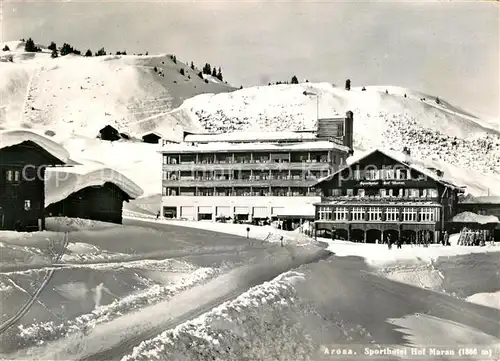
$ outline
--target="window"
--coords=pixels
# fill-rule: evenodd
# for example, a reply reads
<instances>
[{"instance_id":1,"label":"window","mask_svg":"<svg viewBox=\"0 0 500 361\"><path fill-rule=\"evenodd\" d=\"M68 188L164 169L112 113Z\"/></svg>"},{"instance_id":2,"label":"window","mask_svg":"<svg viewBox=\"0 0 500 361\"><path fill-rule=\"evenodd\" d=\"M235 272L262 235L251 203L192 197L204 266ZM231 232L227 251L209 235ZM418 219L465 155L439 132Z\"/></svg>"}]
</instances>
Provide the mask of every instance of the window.
<instances>
[{"instance_id":1,"label":"window","mask_svg":"<svg viewBox=\"0 0 500 361\"><path fill-rule=\"evenodd\" d=\"M419 197L420 191L419 193L419 189L409 189L409 197L414 198L415 198Z\"/></svg>"},{"instance_id":2,"label":"window","mask_svg":"<svg viewBox=\"0 0 500 361\"><path fill-rule=\"evenodd\" d=\"M423 197L423 198L427 197L427 189L422 189L422 192L421 197Z\"/></svg>"},{"instance_id":3,"label":"window","mask_svg":"<svg viewBox=\"0 0 500 361\"><path fill-rule=\"evenodd\" d=\"M393 189L388 189L388 195L389 197L393 197L394 196L393 192L394 193Z\"/></svg>"},{"instance_id":4,"label":"window","mask_svg":"<svg viewBox=\"0 0 500 361\"><path fill-rule=\"evenodd\" d=\"M413 222L417 221L417 210L414 208L403 208L403 212L402 213L404 222Z\"/></svg>"},{"instance_id":5,"label":"window","mask_svg":"<svg viewBox=\"0 0 500 361\"><path fill-rule=\"evenodd\" d=\"M354 190L352 189L346 189L346 195L349 196L353 196L354 194Z\"/></svg>"},{"instance_id":6,"label":"window","mask_svg":"<svg viewBox=\"0 0 500 361\"><path fill-rule=\"evenodd\" d=\"M386 217L385 220L389 222L398 222L399 220L399 209L397 208L387 208L385 212Z\"/></svg>"},{"instance_id":7,"label":"window","mask_svg":"<svg viewBox=\"0 0 500 361\"><path fill-rule=\"evenodd\" d=\"M365 179L368 180L376 180L377 176L377 170L371 169L369 170L365 170Z\"/></svg>"},{"instance_id":8,"label":"window","mask_svg":"<svg viewBox=\"0 0 500 361\"><path fill-rule=\"evenodd\" d=\"M437 189L434 189L430 188L432 189L427 189L427 197L437 198L438 197L438 193Z\"/></svg>"},{"instance_id":9,"label":"window","mask_svg":"<svg viewBox=\"0 0 500 361\"><path fill-rule=\"evenodd\" d=\"M360 207L353 207L352 212L352 221L361 221L365 219L365 212L364 208Z\"/></svg>"},{"instance_id":10,"label":"window","mask_svg":"<svg viewBox=\"0 0 500 361\"><path fill-rule=\"evenodd\" d=\"M365 197L365 190L363 189L358 189L357 192L357 196L360 197Z\"/></svg>"},{"instance_id":11,"label":"window","mask_svg":"<svg viewBox=\"0 0 500 361\"><path fill-rule=\"evenodd\" d=\"M166 170L163 170L162 173L162 179L164 180L168 180L168 175Z\"/></svg>"},{"instance_id":12,"label":"window","mask_svg":"<svg viewBox=\"0 0 500 361\"><path fill-rule=\"evenodd\" d=\"M395 173L394 169L385 169L384 172L384 179L387 180L394 180L395 178Z\"/></svg>"},{"instance_id":13,"label":"window","mask_svg":"<svg viewBox=\"0 0 500 361\"><path fill-rule=\"evenodd\" d=\"M318 216L319 220L331 220L332 218L332 207L324 206L320 206L318 210Z\"/></svg>"},{"instance_id":14,"label":"window","mask_svg":"<svg viewBox=\"0 0 500 361\"><path fill-rule=\"evenodd\" d=\"M382 218L382 212L381 208L375 207L369 207L368 212L368 221L380 221Z\"/></svg>"},{"instance_id":15,"label":"window","mask_svg":"<svg viewBox=\"0 0 500 361\"><path fill-rule=\"evenodd\" d=\"M434 222L436 221L435 217L435 213L434 208L421 208L420 213L420 221L423 222Z\"/></svg>"},{"instance_id":16,"label":"window","mask_svg":"<svg viewBox=\"0 0 500 361\"><path fill-rule=\"evenodd\" d=\"M31 210L31 201L29 200L24 200L24 210L27 211Z\"/></svg>"},{"instance_id":17,"label":"window","mask_svg":"<svg viewBox=\"0 0 500 361\"><path fill-rule=\"evenodd\" d=\"M168 156L164 154L162 158L163 158L163 164L168 164Z\"/></svg>"},{"instance_id":18,"label":"window","mask_svg":"<svg viewBox=\"0 0 500 361\"><path fill-rule=\"evenodd\" d=\"M359 169L355 169L357 170L354 170L354 180L360 180L361 178L361 173Z\"/></svg>"},{"instance_id":19,"label":"window","mask_svg":"<svg viewBox=\"0 0 500 361\"><path fill-rule=\"evenodd\" d=\"M336 207L334 212L335 214L334 220L339 221L347 221L348 219L348 211L347 207Z\"/></svg>"},{"instance_id":20,"label":"window","mask_svg":"<svg viewBox=\"0 0 500 361\"><path fill-rule=\"evenodd\" d=\"M335 197L343 195L342 194L342 190L337 188L338 189L332 189L330 190L331 194L331 196Z\"/></svg>"},{"instance_id":21,"label":"window","mask_svg":"<svg viewBox=\"0 0 500 361\"><path fill-rule=\"evenodd\" d=\"M7 170L6 173L5 177L8 182L12 182L13 180L13 171L11 170Z\"/></svg>"},{"instance_id":22,"label":"window","mask_svg":"<svg viewBox=\"0 0 500 361\"><path fill-rule=\"evenodd\" d=\"M379 195L382 197L386 197L387 195L386 189L380 189L379 191Z\"/></svg>"},{"instance_id":23,"label":"window","mask_svg":"<svg viewBox=\"0 0 500 361\"><path fill-rule=\"evenodd\" d=\"M398 192L398 197L403 198L405 195L405 190L401 188L400 188Z\"/></svg>"}]
</instances>

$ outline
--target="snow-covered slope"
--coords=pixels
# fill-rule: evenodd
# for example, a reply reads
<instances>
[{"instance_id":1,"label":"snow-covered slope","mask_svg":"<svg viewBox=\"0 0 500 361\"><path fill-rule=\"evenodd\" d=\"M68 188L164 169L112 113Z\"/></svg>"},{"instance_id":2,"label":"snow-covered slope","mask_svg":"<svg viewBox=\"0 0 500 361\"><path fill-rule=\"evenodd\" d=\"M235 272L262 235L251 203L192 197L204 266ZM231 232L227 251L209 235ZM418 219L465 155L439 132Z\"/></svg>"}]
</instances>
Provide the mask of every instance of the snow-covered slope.
<instances>
[{"instance_id":1,"label":"snow-covered slope","mask_svg":"<svg viewBox=\"0 0 500 361\"><path fill-rule=\"evenodd\" d=\"M167 129L173 129L177 123L177 116L165 116L185 100L197 94L206 92L215 93L234 90L229 86L211 78L206 81L197 76L199 71L190 67L166 54L153 56L115 55L96 57L88 57L69 55L52 59L49 50L44 49L39 53L25 53L23 42L8 42L0 45L0 50L7 44L12 51L0 51L0 58L4 60L0 64L0 125L4 127L20 126L28 128L44 125L60 131L95 137L99 129L108 124L117 127L120 131L136 133L151 126L151 119L155 120L153 127L160 126ZM185 128L198 128L197 123L184 122L180 124ZM13 62L5 61L9 55L13 57ZM141 120L150 120L146 125L142 125ZM181 69L185 70L185 76L180 73Z\"/></svg>"},{"instance_id":2,"label":"snow-covered slope","mask_svg":"<svg viewBox=\"0 0 500 361\"><path fill-rule=\"evenodd\" d=\"M398 87L367 87L365 92L360 88L352 88L350 92L342 88L335 87L328 83L305 83L296 85L279 85L248 88L225 94L202 94L186 101L182 106L191 116L199 119L203 126L210 131L221 132L236 130L285 130L308 129L315 127L318 100L319 118L325 118L344 115L350 109L354 114L355 148L366 149L379 146L400 150L405 146L409 146L416 158L447 162L453 165L487 174L500 174L500 123L495 129L485 126L485 122L441 100L437 103L435 98L421 93ZM304 91L318 95L303 95Z\"/></svg>"}]
</instances>

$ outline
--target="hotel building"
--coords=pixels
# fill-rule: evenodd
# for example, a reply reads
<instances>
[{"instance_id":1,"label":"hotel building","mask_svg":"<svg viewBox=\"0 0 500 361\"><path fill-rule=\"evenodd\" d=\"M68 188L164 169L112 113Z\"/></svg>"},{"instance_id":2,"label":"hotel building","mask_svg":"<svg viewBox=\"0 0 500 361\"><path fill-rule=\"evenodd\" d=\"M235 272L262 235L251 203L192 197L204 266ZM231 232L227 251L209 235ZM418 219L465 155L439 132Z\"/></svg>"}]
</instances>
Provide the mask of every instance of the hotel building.
<instances>
[{"instance_id":1,"label":"hotel building","mask_svg":"<svg viewBox=\"0 0 500 361\"><path fill-rule=\"evenodd\" d=\"M163 162L162 167L162 216L168 218L183 218L193 220L215 220L225 218L230 218L244 222L270 219L281 214L295 215L297 219L314 218L314 204L321 200L320 190L313 187L319 179L328 175L345 165L345 160L352 151L352 137L353 119L352 112L348 112L345 118L320 119L315 131L208 134L185 134L183 143L177 144L164 144L161 150Z\"/></svg>"},{"instance_id":2,"label":"hotel building","mask_svg":"<svg viewBox=\"0 0 500 361\"><path fill-rule=\"evenodd\" d=\"M332 232L334 237L369 243L385 240L389 236L394 241L400 238L409 241L419 239L434 242L438 240L441 232L449 227L449 222L457 210L459 195L463 193L464 189L444 180L440 171L428 169L414 164L407 149L403 154L390 151L384 151L377 149L351 161L350 165L317 182L316 187L321 189L323 194L322 200L316 204L315 233Z\"/></svg>"}]
</instances>

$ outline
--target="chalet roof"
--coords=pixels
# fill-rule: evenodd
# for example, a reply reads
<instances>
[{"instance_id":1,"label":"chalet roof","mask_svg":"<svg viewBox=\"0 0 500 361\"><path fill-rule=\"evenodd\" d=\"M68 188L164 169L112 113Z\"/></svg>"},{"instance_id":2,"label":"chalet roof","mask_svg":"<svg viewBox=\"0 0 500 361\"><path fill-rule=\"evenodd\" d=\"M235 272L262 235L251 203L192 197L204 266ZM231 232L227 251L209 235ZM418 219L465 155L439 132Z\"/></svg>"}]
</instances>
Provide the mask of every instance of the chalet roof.
<instances>
[{"instance_id":1,"label":"chalet roof","mask_svg":"<svg viewBox=\"0 0 500 361\"><path fill-rule=\"evenodd\" d=\"M482 224L495 223L499 223L499 221L498 217L490 215L481 215L471 212L462 212L453 217L452 222L459 223L477 223Z\"/></svg>"},{"instance_id":2,"label":"chalet roof","mask_svg":"<svg viewBox=\"0 0 500 361\"><path fill-rule=\"evenodd\" d=\"M222 142L239 143L248 142L252 143L261 142L286 141L304 141L317 139L316 133L312 131L306 131L298 132L290 131L288 132L235 132L215 134L189 134L184 137L184 142L198 142L202 143L207 142Z\"/></svg>"},{"instance_id":3,"label":"chalet roof","mask_svg":"<svg viewBox=\"0 0 500 361\"><path fill-rule=\"evenodd\" d=\"M65 164L69 158L69 152L62 146L49 138L34 131L20 129L18 130L4 130L0 131L0 149L1 149L17 145L27 141L31 141L39 146L56 158Z\"/></svg>"},{"instance_id":4,"label":"chalet roof","mask_svg":"<svg viewBox=\"0 0 500 361\"><path fill-rule=\"evenodd\" d=\"M329 141L312 141L310 142L286 143L240 143L218 142L214 142L198 144L183 143L179 144L166 144L161 147L161 152L169 153L178 152L192 153L215 152L228 151L226 152L249 151L253 151L257 150L266 151L278 151L309 150L313 151L318 150L329 150L336 149L345 152L349 151L348 147Z\"/></svg>"},{"instance_id":5,"label":"chalet roof","mask_svg":"<svg viewBox=\"0 0 500 361\"><path fill-rule=\"evenodd\" d=\"M96 165L79 165L70 167L47 167L45 177L45 206L61 201L72 194L82 189L93 186L101 186L108 182L115 184L117 186L132 199L137 198L143 194L143 190L136 184L124 175L112 169Z\"/></svg>"},{"instance_id":6,"label":"chalet roof","mask_svg":"<svg viewBox=\"0 0 500 361\"><path fill-rule=\"evenodd\" d=\"M347 160L349 164L335 172L319 180L315 186L333 179L338 174L371 155L378 152L404 165L409 168L414 170L437 182L454 189L461 189L465 188L455 184L451 181L439 176L434 172L422 166L417 164L408 156L400 152L380 148L376 148L371 150L363 152L356 156L351 157Z\"/></svg>"},{"instance_id":7,"label":"chalet roof","mask_svg":"<svg viewBox=\"0 0 500 361\"><path fill-rule=\"evenodd\" d=\"M500 197L498 196L481 196L475 197L470 194L468 194L463 198L459 200L460 205L461 204L495 204L500 205Z\"/></svg>"}]
</instances>

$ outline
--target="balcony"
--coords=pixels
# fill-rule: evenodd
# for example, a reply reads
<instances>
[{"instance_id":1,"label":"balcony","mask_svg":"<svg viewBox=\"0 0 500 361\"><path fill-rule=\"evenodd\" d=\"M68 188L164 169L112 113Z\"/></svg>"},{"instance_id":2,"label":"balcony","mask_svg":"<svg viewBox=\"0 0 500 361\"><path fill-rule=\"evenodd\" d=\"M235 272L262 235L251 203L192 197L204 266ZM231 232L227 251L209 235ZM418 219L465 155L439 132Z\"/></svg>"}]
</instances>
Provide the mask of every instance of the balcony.
<instances>
[{"instance_id":1,"label":"balcony","mask_svg":"<svg viewBox=\"0 0 500 361\"><path fill-rule=\"evenodd\" d=\"M316 178L303 179L299 180L289 178L287 179L258 179L254 178L246 179L218 179L212 178L208 179L198 178L184 178L180 180L163 180L162 182L163 186L170 187L228 187L235 186L258 187L313 187L317 182Z\"/></svg>"},{"instance_id":2,"label":"balcony","mask_svg":"<svg viewBox=\"0 0 500 361\"><path fill-rule=\"evenodd\" d=\"M200 163L180 164L163 164L163 170L170 171L209 171L226 169L241 170L319 170L328 170L332 172L339 166L333 166L329 163L315 162L280 162L282 163L268 162L263 163L255 162L242 163L230 162L225 163L208 163L204 164Z\"/></svg>"}]
</instances>

